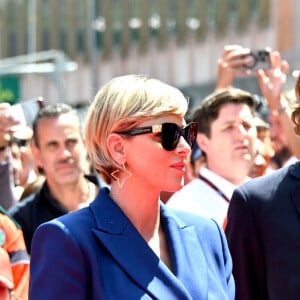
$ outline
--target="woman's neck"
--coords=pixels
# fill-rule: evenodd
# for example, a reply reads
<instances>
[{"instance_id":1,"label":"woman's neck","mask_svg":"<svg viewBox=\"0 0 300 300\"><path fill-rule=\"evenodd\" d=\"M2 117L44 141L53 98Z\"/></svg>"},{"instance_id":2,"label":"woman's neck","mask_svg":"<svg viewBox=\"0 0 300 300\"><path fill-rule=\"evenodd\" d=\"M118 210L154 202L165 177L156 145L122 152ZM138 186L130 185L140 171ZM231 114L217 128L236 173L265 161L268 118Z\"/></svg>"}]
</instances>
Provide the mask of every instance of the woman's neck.
<instances>
[{"instance_id":1,"label":"woman's neck","mask_svg":"<svg viewBox=\"0 0 300 300\"><path fill-rule=\"evenodd\" d=\"M152 193L146 193L140 189L129 189L124 186L121 188L112 184L110 195L111 197L121 209L130 220L143 237L147 242L157 233L159 229L160 211L159 192L157 196Z\"/></svg>"}]
</instances>

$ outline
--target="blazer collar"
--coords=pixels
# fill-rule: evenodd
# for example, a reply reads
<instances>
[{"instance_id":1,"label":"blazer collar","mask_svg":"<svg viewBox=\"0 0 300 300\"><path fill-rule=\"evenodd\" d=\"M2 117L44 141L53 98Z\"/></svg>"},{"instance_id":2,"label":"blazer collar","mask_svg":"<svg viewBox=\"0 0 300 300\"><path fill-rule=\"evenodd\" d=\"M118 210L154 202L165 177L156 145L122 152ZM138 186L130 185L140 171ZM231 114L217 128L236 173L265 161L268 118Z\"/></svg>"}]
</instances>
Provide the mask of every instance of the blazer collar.
<instances>
[{"instance_id":1,"label":"blazer collar","mask_svg":"<svg viewBox=\"0 0 300 300\"><path fill-rule=\"evenodd\" d=\"M96 220L97 227L92 230L95 236L109 252L133 281L154 298L161 299L194 299L196 294L199 299L206 298L207 294L207 266L202 251L197 251L194 249L199 249L199 241L193 226L187 226L184 221L170 211L162 203L161 208L161 217L165 230L174 270L175 276L155 254L122 211L108 195L108 189L102 189L94 202L90 206ZM199 291L203 292L203 297L199 297Z\"/></svg>"},{"instance_id":2,"label":"blazer collar","mask_svg":"<svg viewBox=\"0 0 300 300\"><path fill-rule=\"evenodd\" d=\"M300 179L300 161L299 161L285 168L288 168L288 171L290 175L297 178L298 179Z\"/></svg>"}]
</instances>

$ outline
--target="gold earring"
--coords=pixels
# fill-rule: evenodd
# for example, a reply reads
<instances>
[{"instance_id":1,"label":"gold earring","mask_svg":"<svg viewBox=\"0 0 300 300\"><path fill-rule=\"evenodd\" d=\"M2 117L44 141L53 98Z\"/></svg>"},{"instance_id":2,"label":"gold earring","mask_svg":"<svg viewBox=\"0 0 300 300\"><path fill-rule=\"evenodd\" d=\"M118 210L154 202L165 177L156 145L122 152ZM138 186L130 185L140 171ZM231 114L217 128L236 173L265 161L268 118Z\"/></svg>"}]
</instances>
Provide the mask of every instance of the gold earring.
<instances>
[{"instance_id":1,"label":"gold earring","mask_svg":"<svg viewBox=\"0 0 300 300\"><path fill-rule=\"evenodd\" d=\"M132 176L132 173L127 170L126 169L125 164L126 163L122 162L123 170L121 171L123 171L125 175L123 176L118 176L121 175L120 172L121 170L118 169L111 173L112 178L117 181L118 184L121 189L125 182L125 181Z\"/></svg>"}]
</instances>

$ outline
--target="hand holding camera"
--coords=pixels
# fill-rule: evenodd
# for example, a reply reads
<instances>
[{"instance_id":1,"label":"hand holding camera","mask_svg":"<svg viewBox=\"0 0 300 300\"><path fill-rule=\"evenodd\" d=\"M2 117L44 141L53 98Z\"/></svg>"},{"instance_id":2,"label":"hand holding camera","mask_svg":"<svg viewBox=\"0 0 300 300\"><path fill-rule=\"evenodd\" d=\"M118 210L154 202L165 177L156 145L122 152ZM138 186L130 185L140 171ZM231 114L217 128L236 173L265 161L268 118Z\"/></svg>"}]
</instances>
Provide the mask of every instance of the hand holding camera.
<instances>
[{"instance_id":1,"label":"hand holding camera","mask_svg":"<svg viewBox=\"0 0 300 300\"><path fill-rule=\"evenodd\" d=\"M227 88L231 86L238 75L248 75L252 74L251 68L245 68L245 66L251 66L253 63L253 56L250 55L251 51L249 48L246 48L239 45L225 45L222 55L218 61L218 76L217 80L216 89L221 88Z\"/></svg>"},{"instance_id":2,"label":"hand holding camera","mask_svg":"<svg viewBox=\"0 0 300 300\"><path fill-rule=\"evenodd\" d=\"M251 49L243 47L239 45L226 45L222 55L218 62L218 75L216 89L221 88L227 88L231 86L238 75L246 75L255 74L257 77L261 92L265 99L266 99L271 110L278 110L281 106L280 99L286 80L287 73L289 69L289 65L287 61L283 59L278 51L274 51L270 49Z\"/></svg>"},{"instance_id":3,"label":"hand holding camera","mask_svg":"<svg viewBox=\"0 0 300 300\"><path fill-rule=\"evenodd\" d=\"M23 128L27 125L31 126L32 122L39 110L43 105L43 97L36 97L38 98L31 99L17 104L11 105L8 103L0 103L0 148L4 146L9 142L11 134Z\"/></svg>"},{"instance_id":4,"label":"hand holding camera","mask_svg":"<svg viewBox=\"0 0 300 300\"><path fill-rule=\"evenodd\" d=\"M14 132L14 128L15 128L20 125L20 121L16 120L12 114L11 111L11 105L8 103L0 103L0 148L2 148L6 146L10 139L10 135Z\"/></svg>"},{"instance_id":5,"label":"hand holding camera","mask_svg":"<svg viewBox=\"0 0 300 300\"><path fill-rule=\"evenodd\" d=\"M241 65L240 68L244 69L253 70L261 70L259 69L267 70L271 68L270 51L266 49L251 49L249 53L241 57L243 58L241 59L247 61Z\"/></svg>"},{"instance_id":6,"label":"hand holding camera","mask_svg":"<svg viewBox=\"0 0 300 300\"><path fill-rule=\"evenodd\" d=\"M279 52L267 48L263 49L251 49L243 47L239 45L226 45L222 55L218 62L218 75L216 88L226 88L231 86L237 76L242 75L241 76L255 74L258 78L263 95L266 92L270 93L270 86L275 87L274 93L278 94L278 90L281 91L286 79L286 74L289 68L288 63L282 59Z\"/></svg>"},{"instance_id":7,"label":"hand holding camera","mask_svg":"<svg viewBox=\"0 0 300 300\"><path fill-rule=\"evenodd\" d=\"M283 91L286 81L287 74L289 70L289 65L287 61L283 59L278 51L270 51L270 69L261 69L256 72L257 76L260 87L262 94L267 101L270 109L275 111L282 109L281 99L281 95Z\"/></svg>"}]
</instances>

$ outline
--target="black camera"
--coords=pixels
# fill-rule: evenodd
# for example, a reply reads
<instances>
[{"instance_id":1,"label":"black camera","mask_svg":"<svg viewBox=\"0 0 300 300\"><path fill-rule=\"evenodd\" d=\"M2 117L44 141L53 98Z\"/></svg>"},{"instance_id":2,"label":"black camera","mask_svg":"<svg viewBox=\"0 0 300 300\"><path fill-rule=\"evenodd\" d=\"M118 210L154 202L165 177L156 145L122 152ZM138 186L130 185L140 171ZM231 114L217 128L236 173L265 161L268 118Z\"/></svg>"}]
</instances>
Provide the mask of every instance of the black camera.
<instances>
[{"instance_id":1,"label":"black camera","mask_svg":"<svg viewBox=\"0 0 300 300\"><path fill-rule=\"evenodd\" d=\"M264 69L269 69L271 66L270 56L270 52L268 50L262 49L252 49L250 53L242 57L245 58L251 56L253 60L253 62L248 64L243 65L243 67L241 68L253 70Z\"/></svg>"}]
</instances>

